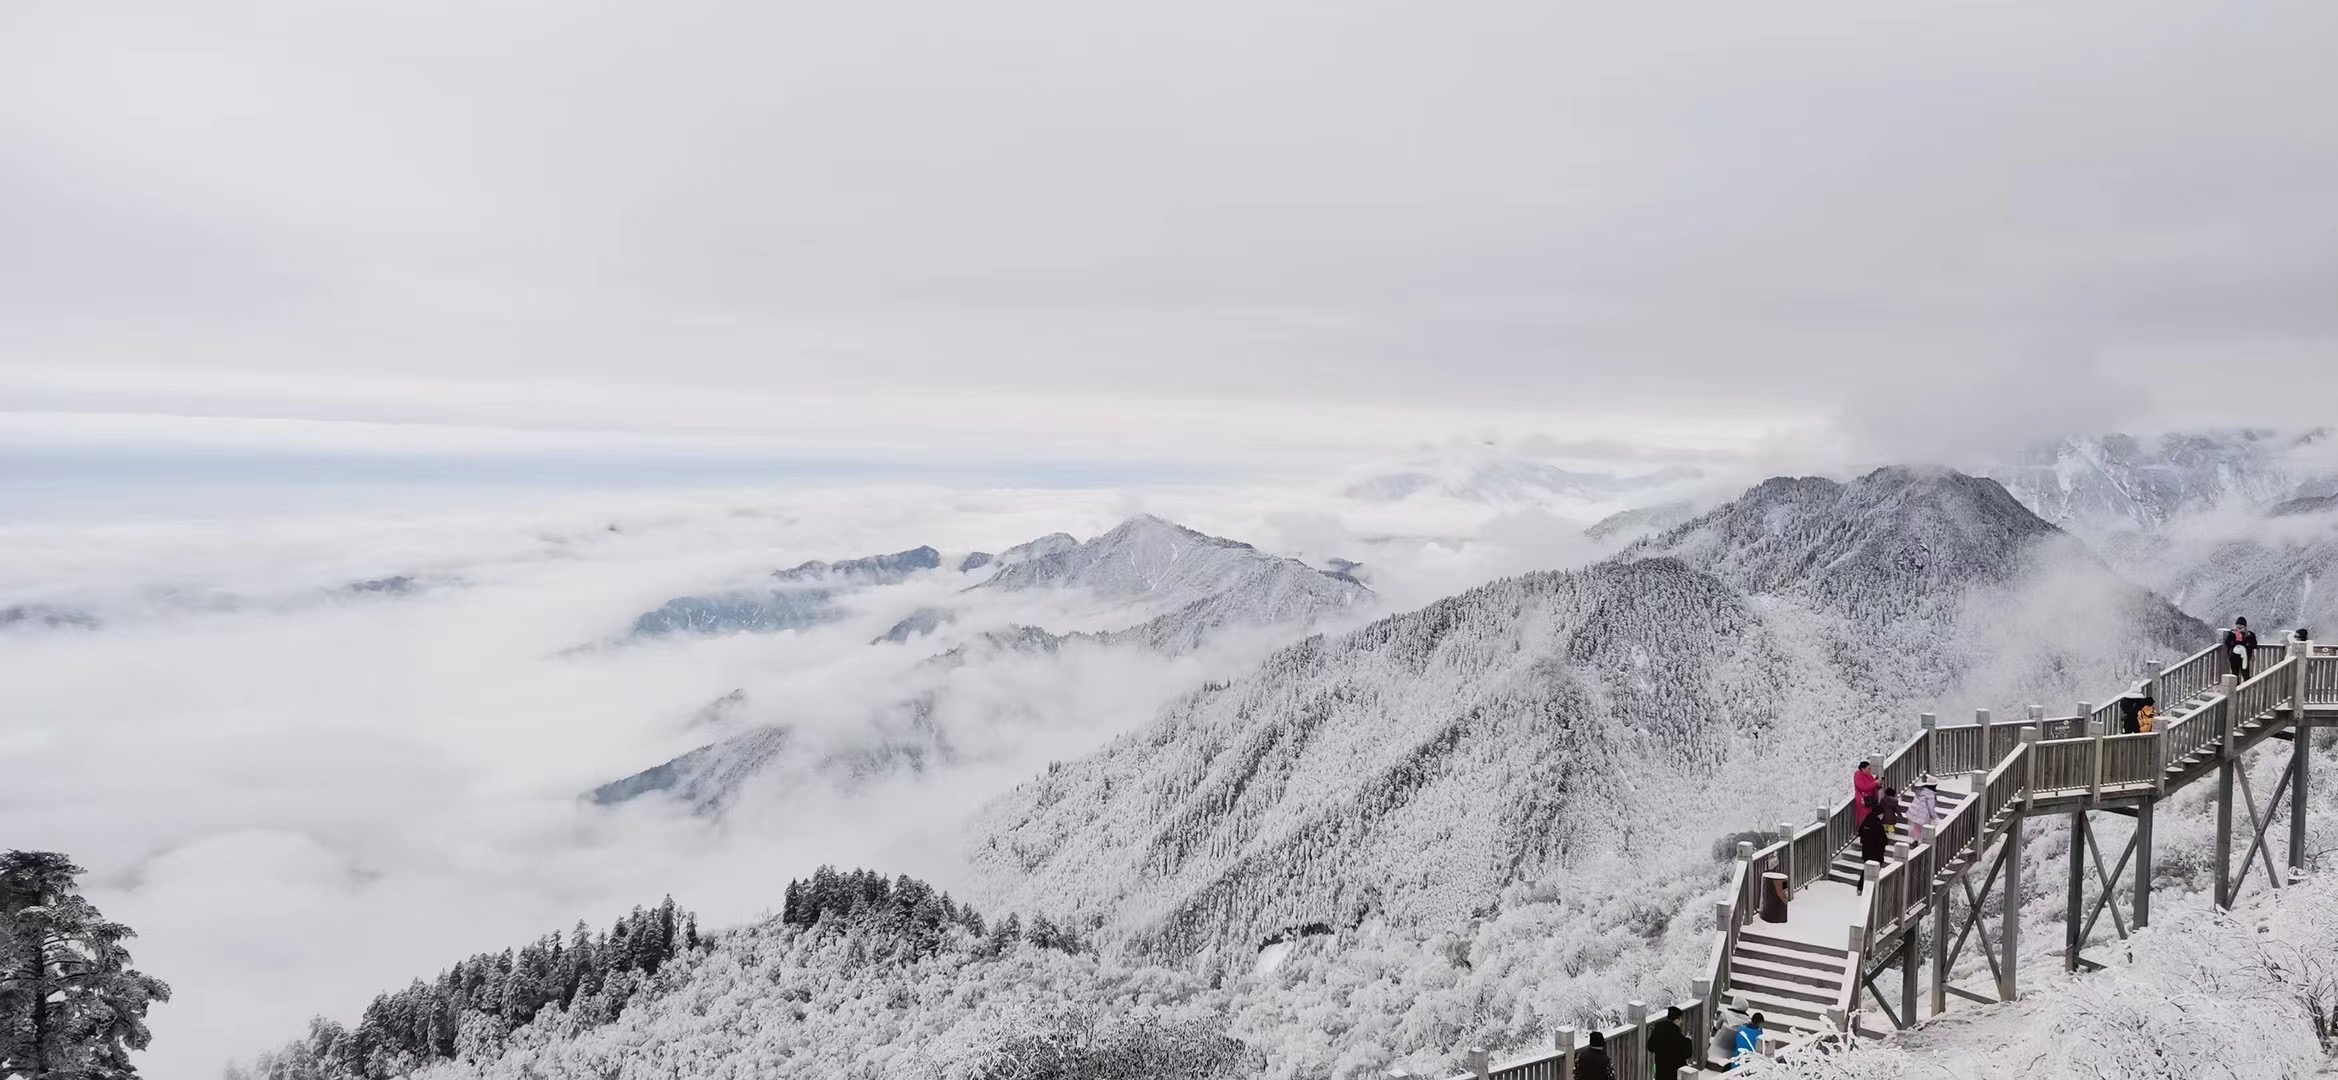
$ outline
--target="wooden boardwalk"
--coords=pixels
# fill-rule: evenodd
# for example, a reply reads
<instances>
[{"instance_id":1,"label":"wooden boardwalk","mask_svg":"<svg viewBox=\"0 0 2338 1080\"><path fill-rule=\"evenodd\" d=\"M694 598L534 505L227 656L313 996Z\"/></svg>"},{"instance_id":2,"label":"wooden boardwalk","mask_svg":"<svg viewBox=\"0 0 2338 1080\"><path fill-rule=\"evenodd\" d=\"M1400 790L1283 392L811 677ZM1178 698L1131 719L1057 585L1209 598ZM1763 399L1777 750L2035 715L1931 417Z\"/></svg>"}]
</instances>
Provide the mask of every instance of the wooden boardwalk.
<instances>
[{"instance_id":1,"label":"wooden boardwalk","mask_svg":"<svg viewBox=\"0 0 2338 1080\"><path fill-rule=\"evenodd\" d=\"M1996 720L1984 709L1970 724L1943 726L1927 713L1914 733L1875 770L1884 785L1906 793L1925 772L1941 778L1941 821L1921 845L1899 835L1887 864L1859 863L1849 796L1762 848L1742 843L1726 899L1717 904L1708 972L1676 1002L1627 1003L1624 1023L1603 1032L1617 1078L1651 1077L1646 1038L1667 1005L1678 1005L1691 1040L1707 1048L1724 1004L1734 1002L1765 1016L1771 1052L1888 1032L1947 1010L1951 997L1991 1003L2015 998L2020 950L2018 918L1983 918L1987 897L2019 895L2025 824L2040 816L2069 816L2073 834L2063 956L2066 967L2093 966L2082 953L2106 910L2120 938L2149 923L2152 817L2159 801L2196 783L2214 782L2218 809L2217 903L2226 907L2260 861L2270 888L2287 882L2275 865L2271 832L2285 796L2290 807L2285 862L2291 875L2301 867L2309 762L2304 735L2312 726L2338 726L2338 648L2287 641L2255 648L2246 682L2226 673L2231 661L2215 645L2149 674L2103 703L2083 703L2070 715L2049 717L2034 705L2022 719ZM1578 1033L1567 1027L1546 1051L1499 1063L1482 1050L1469 1050L1471 1071L1453 1080L1570 1080ZM2290 744L2290 760L2272 794L2261 805L2241 764L2252 750L2278 741ZM2153 697L2161 711L2153 732L2120 734L2121 696ZM2090 820L2100 812L2134 819L2124 850L2107 863ZM1765 882L1784 884L1791 898L1786 923L1757 920ZM1976 989L1950 981L1967 948L1984 961L1992 981ZM2128 909L2119 906L2120 881L2133 867ZM2236 791L2248 818L2235 818ZM2233 848L2247 845L2236 868Z\"/></svg>"}]
</instances>

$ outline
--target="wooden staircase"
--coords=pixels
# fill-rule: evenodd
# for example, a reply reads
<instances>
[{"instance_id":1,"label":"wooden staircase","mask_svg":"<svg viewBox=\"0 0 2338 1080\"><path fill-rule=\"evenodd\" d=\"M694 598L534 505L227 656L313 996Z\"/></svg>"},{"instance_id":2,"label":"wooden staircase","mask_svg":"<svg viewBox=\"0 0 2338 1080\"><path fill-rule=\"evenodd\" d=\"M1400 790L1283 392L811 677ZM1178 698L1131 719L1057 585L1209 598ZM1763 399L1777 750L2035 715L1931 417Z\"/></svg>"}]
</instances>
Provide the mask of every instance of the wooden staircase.
<instances>
[{"instance_id":1,"label":"wooden staircase","mask_svg":"<svg viewBox=\"0 0 2338 1080\"><path fill-rule=\"evenodd\" d=\"M1852 844L1836 853L1825 876L1829 880L1856 887L1860 885L1863 870L1856 839ZM1960 809L1975 796L1968 793L1940 790L1938 794L1938 817L1943 820ZM1890 843L1913 842L1912 830L1904 821L1890 827L1888 839ZM1913 796L1902 792L1900 796L1903 814L1913 801Z\"/></svg>"},{"instance_id":2,"label":"wooden staircase","mask_svg":"<svg viewBox=\"0 0 2338 1080\"><path fill-rule=\"evenodd\" d=\"M1769 935L1747 928L1739 931L1737 944L1730 957L1730 996L1742 998L1749 1010L1763 1014L1769 1030L1795 1037L1818 1034L1828 1030L1824 1014L1846 996L1844 991L1851 976L1848 951Z\"/></svg>"}]
</instances>

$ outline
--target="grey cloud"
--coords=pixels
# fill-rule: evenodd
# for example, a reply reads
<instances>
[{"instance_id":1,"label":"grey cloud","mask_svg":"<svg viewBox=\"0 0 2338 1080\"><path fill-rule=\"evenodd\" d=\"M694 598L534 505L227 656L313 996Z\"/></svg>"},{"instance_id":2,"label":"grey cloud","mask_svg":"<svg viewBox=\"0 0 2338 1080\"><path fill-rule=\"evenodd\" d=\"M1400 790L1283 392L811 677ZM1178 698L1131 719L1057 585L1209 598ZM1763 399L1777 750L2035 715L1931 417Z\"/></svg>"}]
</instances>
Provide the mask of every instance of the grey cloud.
<instances>
[{"instance_id":1,"label":"grey cloud","mask_svg":"<svg viewBox=\"0 0 2338 1080\"><path fill-rule=\"evenodd\" d=\"M316 7L249 0L207 8L56 6L12 12L0 45L0 135L42 174L122 200L119 222L181 223L284 279L281 305L198 322L105 275L74 276L62 307L130 316L0 338L0 360L270 374L690 384L767 394L807 385L922 385L1519 403L1579 409L1692 402L1765 415L1821 415L1897 382L1956 384L1959 365L2023 363L2040 337L2095 351L2107 375L2148 381L2245 353L2302 374L2333 359L2338 137L2322 114L2338 85L2318 50L2338 29L2327 4L2275 2L2240 18L2205 2L2077 3L2040 9L1814 4L1791 9L1215 2L1145 10L1062 3L555 7L531 2ZM78 251L128 269L141 260L93 240L115 225L64 219L31 235L35 263ZM2210 383L2196 393L2229 404L2240 391Z\"/></svg>"}]
</instances>

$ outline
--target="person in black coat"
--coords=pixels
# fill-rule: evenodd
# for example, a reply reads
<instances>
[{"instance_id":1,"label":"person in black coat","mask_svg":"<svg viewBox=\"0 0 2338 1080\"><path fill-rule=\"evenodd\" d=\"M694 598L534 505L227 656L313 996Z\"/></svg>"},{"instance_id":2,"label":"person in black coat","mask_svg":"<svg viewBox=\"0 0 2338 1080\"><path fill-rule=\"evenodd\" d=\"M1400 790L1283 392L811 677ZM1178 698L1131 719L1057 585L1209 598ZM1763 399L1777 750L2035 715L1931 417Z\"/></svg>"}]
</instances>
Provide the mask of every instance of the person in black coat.
<instances>
[{"instance_id":1,"label":"person in black coat","mask_svg":"<svg viewBox=\"0 0 2338 1080\"><path fill-rule=\"evenodd\" d=\"M1894 818L1897 799L1891 789L1887 788L1877 794L1875 805L1870 808L1858 828L1861 851L1862 867L1856 891L1863 894L1865 879L1864 863L1883 864L1888 857L1889 826Z\"/></svg>"},{"instance_id":2,"label":"person in black coat","mask_svg":"<svg viewBox=\"0 0 2338 1080\"><path fill-rule=\"evenodd\" d=\"M1652 1026L1647 1044L1654 1066L1654 1080L1677 1080L1678 1071L1688 1065L1695 1051L1695 1046L1680 1026L1683 1014L1681 1009L1676 1006L1668 1008L1665 1018Z\"/></svg>"},{"instance_id":3,"label":"person in black coat","mask_svg":"<svg viewBox=\"0 0 2338 1080\"><path fill-rule=\"evenodd\" d=\"M2231 627L2224 632L2221 640L2222 650L2225 654L2229 671L2241 681L2247 681L2250 676L2251 649L2258 644L2257 634L2248 627L2246 618L2236 616Z\"/></svg>"},{"instance_id":4,"label":"person in black coat","mask_svg":"<svg viewBox=\"0 0 2338 1080\"><path fill-rule=\"evenodd\" d=\"M1589 1041L1587 1047L1577 1052L1574 1073L1577 1080L1615 1080L1612 1066L1605 1047L1604 1033L1594 1030L1589 1033Z\"/></svg>"}]
</instances>

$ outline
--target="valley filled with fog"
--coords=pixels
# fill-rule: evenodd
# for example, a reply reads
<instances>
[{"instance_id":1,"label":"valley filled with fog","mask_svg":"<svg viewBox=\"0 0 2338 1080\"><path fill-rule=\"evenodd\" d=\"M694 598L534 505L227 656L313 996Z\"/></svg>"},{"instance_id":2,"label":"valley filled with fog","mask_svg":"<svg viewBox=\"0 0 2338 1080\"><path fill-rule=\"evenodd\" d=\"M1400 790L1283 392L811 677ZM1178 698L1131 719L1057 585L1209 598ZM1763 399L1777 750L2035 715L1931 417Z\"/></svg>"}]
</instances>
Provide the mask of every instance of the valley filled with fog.
<instances>
[{"instance_id":1,"label":"valley filled with fog","mask_svg":"<svg viewBox=\"0 0 2338 1080\"><path fill-rule=\"evenodd\" d=\"M170 974L179 998L156 1018L158 1063L197 1072L257 1053L456 960L674 896L714 930L751 925L820 864L914 875L996 914L1044 915L1083 936L1095 960L1194 981L1196 1020L1262 1052L1277 1074L1441 1060L1490 1004L1520 1035L1687 976L1687 942L1726 836L1801 816L1831 795L1853 747L1883 751L1917 712L2064 700L2193 645L2223 609L2174 606L2143 586L2215 577L2221 555L2178 566L2172 553L2244 536L2294 566L2296 593L2255 607L2269 619L2327 610L2320 437L2263 444L2220 434L2232 458L2201 468L2146 446L2123 459L2084 439L2054 449L2060 472L1999 466L2006 484L1931 466L1752 484L1757 468L1554 463L1511 448L1444 448L1396 466L1284 485L1021 489L884 486L534 492L495 503L223 513L156 523L67 516L0 529L0 669L20 718L4 736L11 830L82 859L93 899L140 929L142 963ZM1318 996L1370 969L1400 989L1381 1006ZM1304 1030L1393 1024L1379 1039L1332 1050ZM2136 556L2135 536L2208 531L2223 540ZM1621 921L1643 928L1627 945L1559 930ZM2115 496L2056 501L2092 483Z\"/></svg>"}]
</instances>

